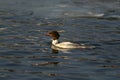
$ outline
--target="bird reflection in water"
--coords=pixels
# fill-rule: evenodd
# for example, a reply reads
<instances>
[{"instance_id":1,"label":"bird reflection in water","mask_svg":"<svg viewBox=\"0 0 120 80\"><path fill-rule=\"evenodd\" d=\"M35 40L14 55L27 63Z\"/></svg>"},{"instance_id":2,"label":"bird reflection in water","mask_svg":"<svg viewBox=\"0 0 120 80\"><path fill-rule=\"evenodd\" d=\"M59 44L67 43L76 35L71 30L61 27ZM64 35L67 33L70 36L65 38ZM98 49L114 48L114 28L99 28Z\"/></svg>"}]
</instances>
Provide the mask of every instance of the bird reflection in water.
<instances>
[{"instance_id":1,"label":"bird reflection in water","mask_svg":"<svg viewBox=\"0 0 120 80\"><path fill-rule=\"evenodd\" d=\"M32 64L32 66L47 66L54 65L54 66L59 64L59 62L55 61L53 62L49 62L37 63Z\"/></svg>"}]
</instances>

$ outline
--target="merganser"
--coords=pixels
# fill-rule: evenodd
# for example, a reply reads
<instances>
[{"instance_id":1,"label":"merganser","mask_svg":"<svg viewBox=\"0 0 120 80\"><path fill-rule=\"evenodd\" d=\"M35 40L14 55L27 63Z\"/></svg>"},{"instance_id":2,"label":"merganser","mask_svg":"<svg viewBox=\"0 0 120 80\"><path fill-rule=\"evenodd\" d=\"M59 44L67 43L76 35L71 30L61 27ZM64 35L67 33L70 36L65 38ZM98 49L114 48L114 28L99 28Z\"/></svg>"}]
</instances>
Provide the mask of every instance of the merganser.
<instances>
[{"instance_id":1,"label":"merganser","mask_svg":"<svg viewBox=\"0 0 120 80\"><path fill-rule=\"evenodd\" d=\"M60 34L56 31L51 31L49 32L45 35L52 37L52 45L54 45L54 46L59 48L66 49L79 48L96 48L93 46L87 46L83 44L79 44L70 42L63 42L59 43L58 38L59 40Z\"/></svg>"}]
</instances>

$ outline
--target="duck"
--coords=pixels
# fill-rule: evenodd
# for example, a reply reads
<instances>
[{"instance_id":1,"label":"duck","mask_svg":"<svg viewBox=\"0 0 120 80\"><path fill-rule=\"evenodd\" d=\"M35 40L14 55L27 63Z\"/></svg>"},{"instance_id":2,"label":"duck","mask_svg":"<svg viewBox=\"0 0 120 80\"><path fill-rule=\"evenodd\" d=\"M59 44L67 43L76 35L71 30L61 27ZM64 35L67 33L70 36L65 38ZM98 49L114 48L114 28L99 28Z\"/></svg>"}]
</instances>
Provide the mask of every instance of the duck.
<instances>
[{"instance_id":1,"label":"duck","mask_svg":"<svg viewBox=\"0 0 120 80\"><path fill-rule=\"evenodd\" d=\"M95 48L95 46L90 46L83 44L79 44L71 42L59 42L60 34L59 35L58 31L49 31L46 35L46 36L50 36L52 39L52 45L58 48L64 49L68 49L81 48Z\"/></svg>"}]
</instances>

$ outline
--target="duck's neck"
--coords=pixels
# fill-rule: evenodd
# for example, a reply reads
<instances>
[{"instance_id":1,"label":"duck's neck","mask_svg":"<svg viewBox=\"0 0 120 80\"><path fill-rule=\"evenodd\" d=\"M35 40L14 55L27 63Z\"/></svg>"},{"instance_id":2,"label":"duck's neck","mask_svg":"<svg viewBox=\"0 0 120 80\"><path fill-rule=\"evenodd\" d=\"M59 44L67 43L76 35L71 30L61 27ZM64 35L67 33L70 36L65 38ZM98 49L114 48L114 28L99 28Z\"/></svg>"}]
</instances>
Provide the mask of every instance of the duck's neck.
<instances>
[{"instance_id":1,"label":"duck's neck","mask_svg":"<svg viewBox=\"0 0 120 80\"><path fill-rule=\"evenodd\" d=\"M52 44L54 45L58 44L58 40L56 39L57 40L52 40Z\"/></svg>"}]
</instances>

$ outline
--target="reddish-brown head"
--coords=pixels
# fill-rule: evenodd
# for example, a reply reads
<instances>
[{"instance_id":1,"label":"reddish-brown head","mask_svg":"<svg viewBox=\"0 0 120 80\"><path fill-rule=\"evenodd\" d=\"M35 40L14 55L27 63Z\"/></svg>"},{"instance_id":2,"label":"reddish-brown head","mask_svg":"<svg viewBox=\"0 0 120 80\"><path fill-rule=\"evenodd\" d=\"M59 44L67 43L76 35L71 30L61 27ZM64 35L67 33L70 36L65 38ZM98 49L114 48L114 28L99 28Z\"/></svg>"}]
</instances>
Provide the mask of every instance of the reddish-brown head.
<instances>
[{"instance_id":1,"label":"reddish-brown head","mask_svg":"<svg viewBox=\"0 0 120 80\"><path fill-rule=\"evenodd\" d=\"M60 36L58 32L56 31L51 31L49 32L45 35L52 37L53 40L55 40L59 38Z\"/></svg>"}]
</instances>

